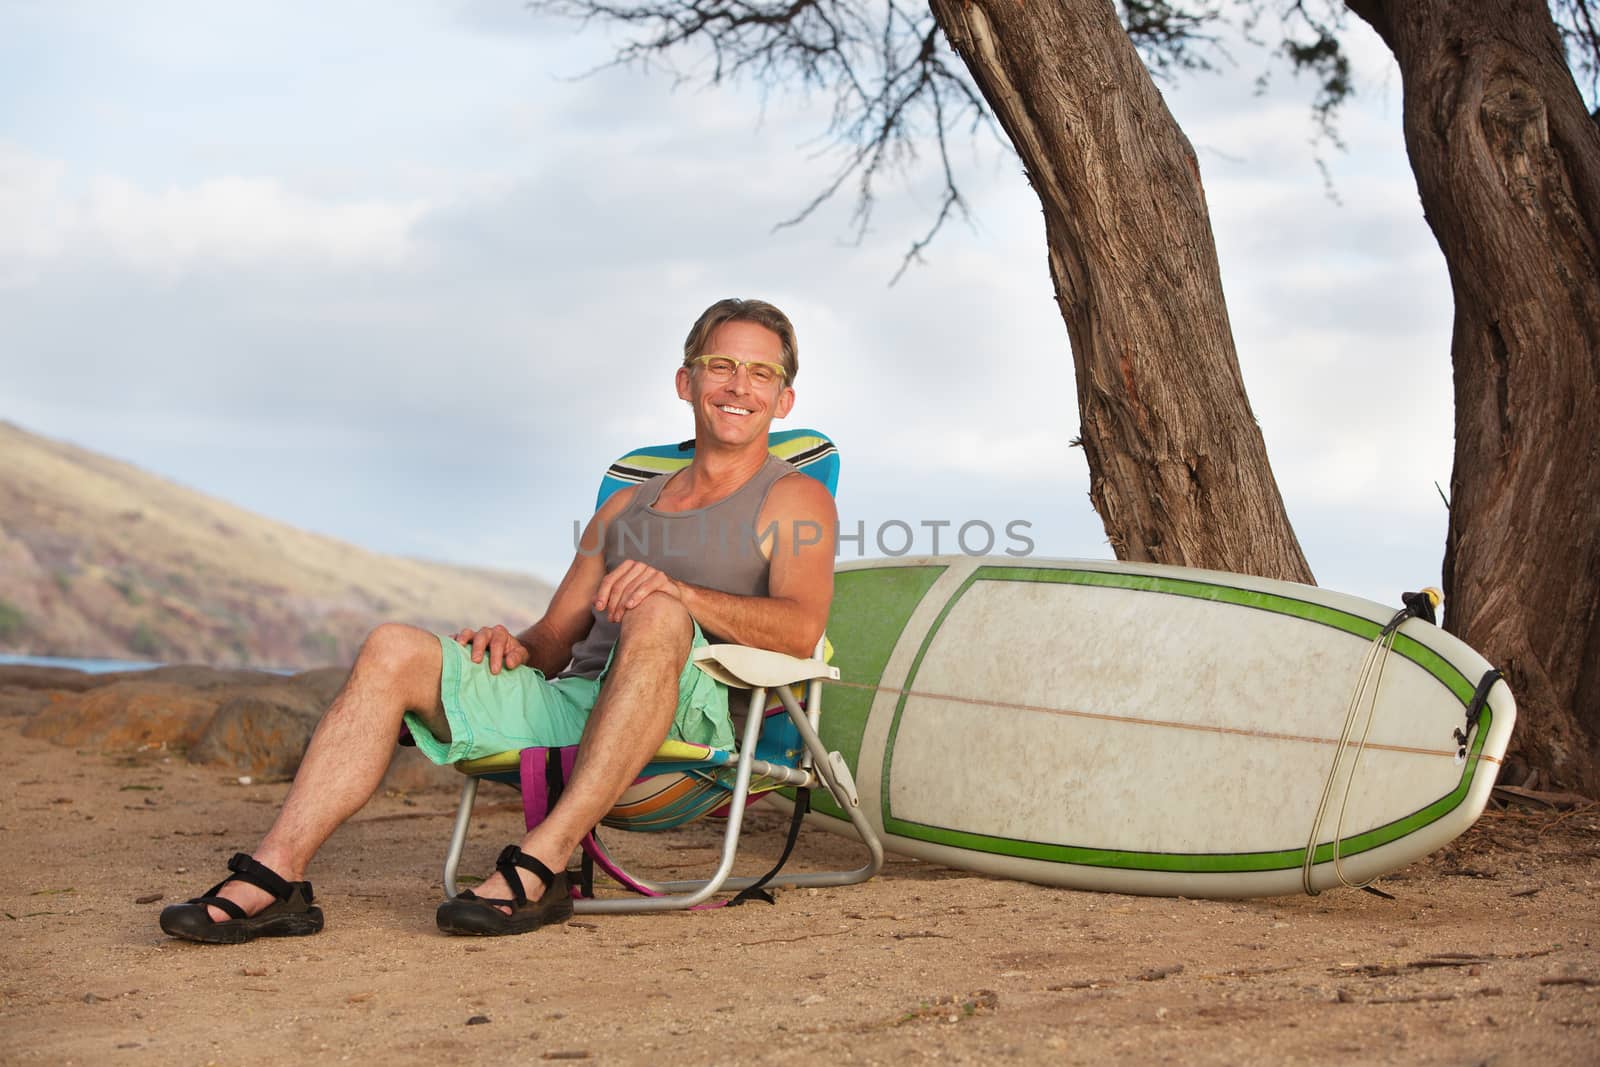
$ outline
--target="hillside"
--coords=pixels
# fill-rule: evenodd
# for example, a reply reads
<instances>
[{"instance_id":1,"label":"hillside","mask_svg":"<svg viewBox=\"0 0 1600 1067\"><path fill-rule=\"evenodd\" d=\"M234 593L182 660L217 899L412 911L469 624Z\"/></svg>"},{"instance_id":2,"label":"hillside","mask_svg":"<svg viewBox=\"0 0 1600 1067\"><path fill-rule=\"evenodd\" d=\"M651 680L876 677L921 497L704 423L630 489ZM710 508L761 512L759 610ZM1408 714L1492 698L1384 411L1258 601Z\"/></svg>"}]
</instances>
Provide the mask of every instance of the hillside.
<instances>
[{"instance_id":1,"label":"hillside","mask_svg":"<svg viewBox=\"0 0 1600 1067\"><path fill-rule=\"evenodd\" d=\"M225 666L305 667L351 662L364 634L378 622L398 619L440 632L490 620L525 626L549 600L550 586L530 576L385 556L272 521L95 453L28 433L0 421L0 652L196 662Z\"/></svg>"}]
</instances>

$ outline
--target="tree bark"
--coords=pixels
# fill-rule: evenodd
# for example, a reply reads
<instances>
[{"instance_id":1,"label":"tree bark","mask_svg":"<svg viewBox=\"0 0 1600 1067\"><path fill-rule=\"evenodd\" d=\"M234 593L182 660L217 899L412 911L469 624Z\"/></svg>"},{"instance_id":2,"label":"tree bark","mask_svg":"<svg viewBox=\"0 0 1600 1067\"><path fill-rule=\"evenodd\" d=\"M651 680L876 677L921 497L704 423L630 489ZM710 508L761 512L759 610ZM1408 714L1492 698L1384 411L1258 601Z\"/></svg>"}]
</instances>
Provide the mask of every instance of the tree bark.
<instances>
[{"instance_id":1,"label":"tree bark","mask_svg":"<svg viewBox=\"0 0 1600 1067\"><path fill-rule=\"evenodd\" d=\"M1082 442L1089 464L1091 498L1118 558L1206 567L1305 582L1313 578L1286 515L1241 379L1196 157L1107 0L932 0L931 7L1021 157L1044 210L1052 279L1075 359Z\"/></svg>"},{"instance_id":2,"label":"tree bark","mask_svg":"<svg viewBox=\"0 0 1600 1067\"><path fill-rule=\"evenodd\" d=\"M1424 209L1447 262L1455 300L1452 352L1455 390L1456 446L1444 571L1447 627L1503 670L1520 706L1513 751L1538 783L1577 788L1600 797L1600 348L1600 130L1582 104L1544 0L1349 0L1348 6L1376 28L1398 60L1403 85L1405 138Z\"/></svg>"}]
</instances>

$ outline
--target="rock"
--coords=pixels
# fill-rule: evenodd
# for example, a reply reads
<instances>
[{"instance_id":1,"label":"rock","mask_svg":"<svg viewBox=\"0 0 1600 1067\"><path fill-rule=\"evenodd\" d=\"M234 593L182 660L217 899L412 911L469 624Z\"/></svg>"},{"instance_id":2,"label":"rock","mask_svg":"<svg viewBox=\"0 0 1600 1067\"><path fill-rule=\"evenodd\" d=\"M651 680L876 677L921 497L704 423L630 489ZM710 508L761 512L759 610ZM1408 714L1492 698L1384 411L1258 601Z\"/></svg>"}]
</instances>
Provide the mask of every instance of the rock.
<instances>
[{"instance_id":1,"label":"rock","mask_svg":"<svg viewBox=\"0 0 1600 1067\"><path fill-rule=\"evenodd\" d=\"M89 674L80 670L29 665L0 665L0 687L14 687L27 689L85 691L103 685L103 676Z\"/></svg>"},{"instance_id":2,"label":"rock","mask_svg":"<svg viewBox=\"0 0 1600 1067\"><path fill-rule=\"evenodd\" d=\"M420 792L438 786L459 788L463 777L450 767L440 767L430 762L414 747L402 746L397 749L382 782L381 788L406 793Z\"/></svg>"},{"instance_id":3,"label":"rock","mask_svg":"<svg viewBox=\"0 0 1600 1067\"><path fill-rule=\"evenodd\" d=\"M74 747L88 747L103 751L124 751L157 747L186 749L199 739L217 708L217 698L180 686L148 681L123 681L53 701L34 715L23 729L24 735Z\"/></svg>"},{"instance_id":4,"label":"rock","mask_svg":"<svg viewBox=\"0 0 1600 1067\"><path fill-rule=\"evenodd\" d=\"M50 702L50 691L19 686L0 686L0 718L19 717L29 717L37 713Z\"/></svg>"},{"instance_id":5,"label":"rock","mask_svg":"<svg viewBox=\"0 0 1600 1067\"><path fill-rule=\"evenodd\" d=\"M217 668L193 664L179 664L136 671L111 673L100 677L117 681L143 681L181 686L202 690L223 687L245 687L280 684L286 680L284 676L273 672L244 669Z\"/></svg>"},{"instance_id":6,"label":"rock","mask_svg":"<svg viewBox=\"0 0 1600 1067\"><path fill-rule=\"evenodd\" d=\"M222 765L252 777L281 778L293 776L320 716L311 706L315 700L296 686L282 685L232 696L218 706L207 727L187 754L190 761Z\"/></svg>"},{"instance_id":7,"label":"rock","mask_svg":"<svg viewBox=\"0 0 1600 1067\"><path fill-rule=\"evenodd\" d=\"M319 718L324 708L313 693L282 676L270 676L270 682L256 685L228 685L202 690L206 695L216 700L219 708L236 699L249 698L277 705L300 714Z\"/></svg>"},{"instance_id":8,"label":"rock","mask_svg":"<svg viewBox=\"0 0 1600 1067\"><path fill-rule=\"evenodd\" d=\"M159 747L187 751L190 761L224 767L241 776L267 780L293 777L321 715L349 674L346 668L322 668L291 677L270 673L183 665L115 676L82 676L108 682L82 692L39 688L37 684L0 685L0 714L28 718L22 733L64 745L110 752ZM456 787L460 778L452 769L435 767L412 748L399 748L386 774L383 788L414 793L436 786ZM81 672L28 667L27 682L52 684Z\"/></svg>"},{"instance_id":9,"label":"rock","mask_svg":"<svg viewBox=\"0 0 1600 1067\"><path fill-rule=\"evenodd\" d=\"M323 711L310 687L291 684L240 692L223 701L201 739L189 749L190 761L221 765L258 779L293 777ZM380 788L404 793L419 792L436 786L459 787L460 775L451 768L435 766L412 747L397 747Z\"/></svg>"},{"instance_id":10,"label":"rock","mask_svg":"<svg viewBox=\"0 0 1600 1067\"><path fill-rule=\"evenodd\" d=\"M289 680L298 686L305 688L314 694L319 705L324 709L331 704L348 677L351 669L344 667L326 667L305 671L292 676Z\"/></svg>"}]
</instances>

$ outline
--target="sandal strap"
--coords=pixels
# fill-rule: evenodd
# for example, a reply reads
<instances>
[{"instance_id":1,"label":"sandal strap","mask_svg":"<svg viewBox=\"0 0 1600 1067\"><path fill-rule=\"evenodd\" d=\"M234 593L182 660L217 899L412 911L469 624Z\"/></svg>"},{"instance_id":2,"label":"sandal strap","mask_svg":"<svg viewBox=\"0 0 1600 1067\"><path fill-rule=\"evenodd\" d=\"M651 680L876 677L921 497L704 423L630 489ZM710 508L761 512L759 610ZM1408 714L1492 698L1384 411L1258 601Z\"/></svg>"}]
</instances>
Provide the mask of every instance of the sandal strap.
<instances>
[{"instance_id":1,"label":"sandal strap","mask_svg":"<svg viewBox=\"0 0 1600 1067\"><path fill-rule=\"evenodd\" d=\"M509 907L515 906L516 901L508 899L485 898L478 895L469 888L458 893L454 899L461 900L473 900L492 905L503 905Z\"/></svg>"},{"instance_id":2,"label":"sandal strap","mask_svg":"<svg viewBox=\"0 0 1600 1067\"><path fill-rule=\"evenodd\" d=\"M240 852L231 857L227 865L233 876L223 882L237 880L255 886L270 894L278 901L287 901L293 896L294 887L274 871L262 864L249 854Z\"/></svg>"},{"instance_id":3,"label":"sandal strap","mask_svg":"<svg viewBox=\"0 0 1600 1067\"><path fill-rule=\"evenodd\" d=\"M248 916L241 906L226 898L212 895L207 895L192 900L187 903L191 904L215 907L229 915L232 920L245 920Z\"/></svg>"},{"instance_id":4,"label":"sandal strap","mask_svg":"<svg viewBox=\"0 0 1600 1067\"><path fill-rule=\"evenodd\" d=\"M527 902L527 896L515 868L520 867L537 874L547 887L554 884L555 877L552 871L540 860L523 852L514 844L505 847L496 859L496 869L508 883L512 891L515 905L519 907Z\"/></svg>"}]
</instances>

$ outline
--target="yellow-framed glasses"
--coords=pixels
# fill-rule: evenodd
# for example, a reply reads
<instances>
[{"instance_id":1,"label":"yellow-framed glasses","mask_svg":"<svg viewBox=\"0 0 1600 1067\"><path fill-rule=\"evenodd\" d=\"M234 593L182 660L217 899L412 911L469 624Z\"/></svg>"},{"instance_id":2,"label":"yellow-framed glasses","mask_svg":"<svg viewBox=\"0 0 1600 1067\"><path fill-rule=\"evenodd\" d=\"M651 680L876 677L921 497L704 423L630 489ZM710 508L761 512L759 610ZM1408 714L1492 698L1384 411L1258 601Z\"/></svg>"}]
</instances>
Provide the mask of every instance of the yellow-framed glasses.
<instances>
[{"instance_id":1,"label":"yellow-framed glasses","mask_svg":"<svg viewBox=\"0 0 1600 1067\"><path fill-rule=\"evenodd\" d=\"M780 364L763 361L744 361L721 355L705 354L688 360L685 365L700 364L711 381L720 383L732 380L740 367L744 367L751 384L764 387L785 380L787 376L785 368Z\"/></svg>"}]
</instances>

